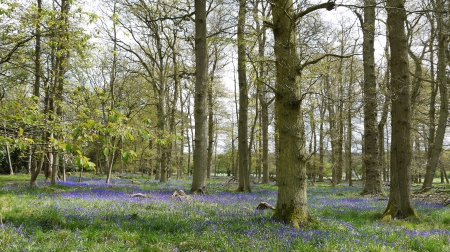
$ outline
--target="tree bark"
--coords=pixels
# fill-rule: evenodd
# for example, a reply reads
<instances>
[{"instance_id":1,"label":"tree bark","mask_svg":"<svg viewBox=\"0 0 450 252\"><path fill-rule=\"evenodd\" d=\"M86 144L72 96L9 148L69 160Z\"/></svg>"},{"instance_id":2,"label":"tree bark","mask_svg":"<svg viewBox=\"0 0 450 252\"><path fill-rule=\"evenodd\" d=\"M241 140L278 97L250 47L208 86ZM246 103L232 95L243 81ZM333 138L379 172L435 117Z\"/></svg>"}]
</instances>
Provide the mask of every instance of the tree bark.
<instances>
[{"instance_id":1,"label":"tree bark","mask_svg":"<svg viewBox=\"0 0 450 252\"><path fill-rule=\"evenodd\" d=\"M410 87L407 38L405 31L406 12L404 5L406 0L387 0L386 10L388 14L387 21L391 53L391 88L392 92L391 125L392 132L391 143L391 159L390 163L391 169L391 177L389 201L386 209L383 214L382 219L405 218L411 216L418 216L411 205L410 196L411 140L410 142L411 118Z\"/></svg>"},{"instance_id":2,"label":"tree bark","mask_svg":"<svg viewBox=\"0 0 450 252\"><path fill-rule=\"evenodd\" d=\"M278 137L277 179L278 191L276 209L272 219L292 225L297 228L308 223L310 217L307 202L307 191L306 160L304 146L304 137L302 129L302 117L299 72L299 67L300 63L297 48L297 30L296 32L297 19L315 10L322 8L327 8L327 4L312 6L299 13L294 13L294 5L292 0L274 0L272 4L272 13L274 40L274 49L276 60L275 112Z\"/></svg>"},{"instance_id":3,"label":"tree bark","mask_svg":"<svg viewBox=\"0 0 450 252\"><path fill-rule=\"evenodd\" d=\"M448 100L448 93L446 69L447 63L447 59L448 37L446 34L448 31L448 27L444 23L444 17L440 11L436 11L437 19L437 26L438 50L437 54L438 58L437 69L437 84L439 89L440 99L439 118L434 140L429 147L429 152L426 169L425 179L422 188L424 191L431 189L433 181L437 168L442 149L447 124L449 103ZM444 9L444 1L440 0L436 0L436 5L433 7L437 10L440 10ZM434 127L432 124L430 127Z\"/></svg>"},{"instance_id":4,"label":"tree bark","mask_svg":"<svg viewBox=\"0 0 450 252\"><path fill-rule=\"evenodd\" d=\"M207 179L210 179L212 171L211 170L212 166L214 143L214 107L213 88L215 73L218 66L217 66L219 59L219 50L216 44L212 45L213 49L213 54L211 58L213 58L213 64L210 74L209 72L208 95L208 151L207 164L208 162L207 171Z\"/></svg>"},{"instance_id":5,"label":"tree bark","mask_svg":"<svg viewBox=\"0 0 450 252\"><path fill-rule=\"evenodd\" d=\"M37 20L35 29L36 33L35 42L36 40L35 49L34 71L35 71L34 77L33 94L36 98L36 103L39 103L40 92L41 72L41 22L40 22L42 10L42 0L37 0ZM36 148L41 148L37 145L30 145L30 155L29 164L31 176L30 182L30 186L34 187L38 186L37 182L37 178L42 168L38 165L37 158L35 155L36 151L35 152ZM36 133L34 137L34 141L37 142L40 134Z\"/></svg>"},{"instance_id":6,"label":"tree bark","mask_svg":"<svg viewBox=\"0 0 450 252\"><path fill-rule=\"evenodd\" d=\"M206 7L206 0L195 0L195 49L196 71L194 110L195 129L194 162L193 183L192 181L191 192L201 190L206 187L207 177L206 171L207 163L207 113L206 109L207 87L207 68L208 64L207 55L207 44Z\"/></svg>"},{"instance_id":7,"label":"tree bark","mask_svg":"<svg viewBox=\"0 0 450 252\"><path fill-rule=\"evenodd\" d=\"M251 186L249 182L249 164L248 141L248 94L247 87L246 64L246 46L245 42L246 8L246 0L239 0L238 26L237 30L238 56L238 74L239 96L239 110L238 133L239 180L238 191L251 191Z\"/></svg>"},{"instance_id":8,"label":"tree bark","mask_svg":"<svg viewBox=\"0 0 450 252\"><path fill-rule=\"evenodd\" d=\"M384 194L382 186L382 178L379 165L378 152L378 142L377 107L377 93L375 69L375 50L374 46L375 24L375 16L376 0L364 0L364 19L361 24L363 32L363 54L364 76L363 92L364 110L364 134L363 161L365 169L365 182L363 192L365 194Z\"/></svg>"},{"instance_id":9,"label":"tree bark","mask_svg":"<svg viewBox=\"0 0 450 252\"><path fill-rule=\"evenodd\" d=\"M325 156L324 149L324 134L325 134L324 130L325 110L325 103L324 105L322 101L322 105L319 106L320 114L319 133L319 164L318 181L323 183L324 179L324 154Z\"/></svg>"},{"instance_id":10,"label":"tree bark","mask_svg":"<svg viewBox=\"0 0 450 252\"><path fill-rule=\"evenodd\" d=\"M261 118L262 152L262 183L266 184L270 182L269 176L268 151L268 137L269 117L268 106L269 108L269 103L266 96L265 77L265 70L264 63L258 64L258 81L257 85L258 89L258 97L261 108L261 112L260 116ZM258 12L259 6L261 3L262 13L266 17L266 9L261 0L258 0L254 7L254 14L256 26L256 33L259 34L258 41L258 56L261 60L265 57L266 35L266 29L260 25L260 18Z\"/></svg>"}]
</instances>

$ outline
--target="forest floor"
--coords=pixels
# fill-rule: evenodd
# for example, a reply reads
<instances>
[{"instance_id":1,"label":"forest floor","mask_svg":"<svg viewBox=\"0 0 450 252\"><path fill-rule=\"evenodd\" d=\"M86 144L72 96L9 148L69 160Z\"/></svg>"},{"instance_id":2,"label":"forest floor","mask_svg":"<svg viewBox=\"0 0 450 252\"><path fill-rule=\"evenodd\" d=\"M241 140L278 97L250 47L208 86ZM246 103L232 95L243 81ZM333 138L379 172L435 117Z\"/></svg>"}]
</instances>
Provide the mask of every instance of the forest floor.
<instances>
[{"instance_id":1,"label":"forest floor","mask_svg":"<svg viewBox=\"0 0 450 252\"><path fill-rule=\"evenodd\" d=\"M48 181L39 180L40 188L28 188L29 175L0 176L0 251L289 251L450 251L450 207L444 206L450 194L450 187L438 183L434 189L426 193L417 193L421 187L412 187L413 205L420 218L382 222L380 218L387 204L387 196L361 196L361 185L350 187L343 185L333 187L328 183L317 183L308 189L308 204L312 219L311 223L299 229L271 221L272 209L256 210L260 201L276 206L277 188L274 184L254 184L252 193L236 193L237 183L227 183L227 177L214 178L209 181L207 193L203 195L189 193L191 178L160 183L147 177L132 174L116 176L109 184L105 184L105 178L85 173L80 183L77 176L69 176L67 181L51 186Z\"/></svg>"}]
</instances>

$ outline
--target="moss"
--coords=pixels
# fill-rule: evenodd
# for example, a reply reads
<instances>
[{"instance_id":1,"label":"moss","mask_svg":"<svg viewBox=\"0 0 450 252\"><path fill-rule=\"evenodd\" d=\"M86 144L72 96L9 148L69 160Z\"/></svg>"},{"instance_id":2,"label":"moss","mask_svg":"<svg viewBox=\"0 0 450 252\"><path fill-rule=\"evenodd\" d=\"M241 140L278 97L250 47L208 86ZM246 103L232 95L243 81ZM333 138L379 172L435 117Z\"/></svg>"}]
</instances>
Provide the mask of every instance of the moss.
<instances>
[{"instance_id":1,"label":"moss","mask_svg":"<svg viewBox=\"0 0 450 252\"><path fill-rule=\"evenodd\" d=\"M394 197L393 199L389 200L388 205L386 209L381 218L381 221L388 221L392 220L393 217L395 217L397 209L397 205L396 200Z\"/></svg>"},{"instance_id":2,"label":"moss","mask_svg":"<svg viewBox=\"0 0 450 252\"><path fill-rule=\"evenodd\" d=\"M272 217L273 220L291 225L295 228L299 228L305 226L311 219L309 213L301 208L293 206L288 206L284 203L281 208L275 210L275 212L273 216Z\"/></svg>"},{"instance_id":3,"label":"moss","mask_svg":"<svg viewBox=\"0 0 450 252\"><path fill-rule=\"evenodd\" d=\"M395 197L394 199L389 200L388 205L386 209L381 218L381 221L389 221L396 218L399 219L403 219L411 217L413 218L417 218L419 217L416 211L411 207L407 211L403 212L401 212L398 208Z\"/></svg>"}]
</instances>

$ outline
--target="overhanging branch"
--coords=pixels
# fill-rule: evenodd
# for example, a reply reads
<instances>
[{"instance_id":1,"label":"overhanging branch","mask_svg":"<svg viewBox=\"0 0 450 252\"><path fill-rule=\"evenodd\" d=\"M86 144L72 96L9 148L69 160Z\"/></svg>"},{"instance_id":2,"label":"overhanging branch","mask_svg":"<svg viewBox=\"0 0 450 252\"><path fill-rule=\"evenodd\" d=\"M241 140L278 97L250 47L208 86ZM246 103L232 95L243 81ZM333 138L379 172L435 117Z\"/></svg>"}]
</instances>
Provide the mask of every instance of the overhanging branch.
<instances>
[{"instance_id":1,"label":"overhanging branch","mask_svg":"<svg viewBox=\"0 0 450 252\"><path fill-rule=\"evenodd\" d=\"M342 58L348 58L354 56L352 55L343 55L329 54L325 54L313 60L305 62L305 63L299 65L297 71L299 75L303 70L306 67L317 63L323 59L329 56L331 57Z\"/></svg>"},{"instance_id":2,"label":"overhanging branch","mask_svg":"<svg viewBox=\"0 0 450 252\"><path fill-rule=\"evenodd\" d=\"M294 16L294 20L296 21L306 15L317 10L322 9L326 9L330 11L330 10L334 9L335 5L336 5L334 1L328 1L328 2L316 5L309 7L303 11L298 13Z\"/></svg>"}]
</instances>

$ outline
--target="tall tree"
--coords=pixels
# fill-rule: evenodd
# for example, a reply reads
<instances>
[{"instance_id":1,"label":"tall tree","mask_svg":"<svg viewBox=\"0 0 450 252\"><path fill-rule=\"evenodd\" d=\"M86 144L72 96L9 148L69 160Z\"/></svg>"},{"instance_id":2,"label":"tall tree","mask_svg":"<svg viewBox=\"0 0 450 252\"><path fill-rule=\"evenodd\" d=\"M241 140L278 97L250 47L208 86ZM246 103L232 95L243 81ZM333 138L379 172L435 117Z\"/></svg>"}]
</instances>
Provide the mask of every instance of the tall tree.
<instances>
[{"instance_id":1,"label":"tall tree","mask_svg":"<svg viewBox=\"0 0 450 252\"><path fill-rule=\"evenodd\" d=\"M109 78L109 92L105 92L109 95L109 103L106 107L106 100L102 103L102 107L104 111L103 116L103 123L106 127L108 123L108 119L110 112L104 110L108 107L110 111L115 110L115 88L118 63L117 42L117 26L118 22L117 5L114 0L111 20L112 18L112 24L111 39L113 44L112 53L112 61ZM114 160L112 155L114 151L105 151L104 154L106 173L106 178L105 183L110 183L110 179L111 177ZM109 133L105 133L106 143L114 142L114 139Z\"/></svg>"},{"instance_id":2,"label":"tall tree","mask_svg":"<svg viewBox=\"0 0 450 252\"><path fill-rule=\"evenodd\" d=\"M380 168L378 164L379 161L378 156L378 136L377 113L377 91L375 70L375 50L374 46L375 36L375 12L377 4L375 0L364 0L364 18L359 16L363 34L363 50L364 80L363 89L364 113L363 164L365 168L365 181L363 193L368 194L384 194L382 186L382 181Z\"/></svg>"},{"instance_id":3,"label":"tall tree","mask_svg":"<svg viewBox=\"0 0 450 252\"><path fill-rule=\"evenodd\" d=\"M238 146L239 182L238 191L251 191L251 188L249 175L249 171L250 163L249 165L248 140L248 93L246 67L246 44L245 40L246 0L239 0L238 27L237 26L238 59L238 72L239 94L239 110L238 133Z\"/></svg>"},{"instance_id":4,"label":"tall tree","mask_svg":"<svg viewBox=\"0 0 450 252\"><path fill-rule=\"evenodd\" d=\"M411 142L410 138L411 124L410 84L409 73L408 48L405 27L406 15L405 4L405 0L387 0L386 7L387 15L387 27L389 34L388 38L390 43L391 57L390 67L391 71L391 99L392 103L391 112L391 159L390 163L391 169L391 178L389 199L387 207L383 214L382 219L405 218L411 216L418 216L411 205L410 194Z\"/></svg>"},{"instance_id":5,"label":"tall tree","mask_svg":"<svg viewBox=\"0 0 450 252\"><path fill-rule=\"evenodd\" d=\"M206 187L207 177L207 131L207 108L206 104L207 92L207 74L208 70L207 49L207 23L206 0L195 0L195 50L196 70L194 110L195 130L194 148L193 159L194 163L193 180L191 187L191 191L199 191Z\"/></svg>"},{"instance_id":6,"label":"tall tree","mask_svg":"<svg viewBox=\"0 0 450 252\"><path fill-rule=\"evenodd\" d=\"M63 109L62 109L64 85L65 79L65 75L68 69L69 53L69 41L68 30L70 25L69 22L69 13L71 5L71 1L66 0L62 0L61 3L60 16L58 20L60 24L58 28L58 40L57 45L58 49L56 52L56 63L54 67L54 80L53 89L54 97L52 106L54 111L55 118L61 119L63 115ZM57 184L57 177L59 174L59 170L60 156L57 150L56 151L53 147L52 152L54 152L53 157L53 166L51 174L51 184ZM59 136L54 135L55 139Z\"/></svg>"},{"instance_id":7,"label":"tall tree","mask_svg":"<svg viewBox=\"0 0 450 252\"><path fill-rule=\"evenodd\" d=\"M307 203L307 195L306 158L304 147L304 136L301 129L302 125L302 118L300 84L299 76L303 67L319 62L317 60L300 64L299 57L297 50L297 21L304 16L314 11L324 8L333 9L334 3L330 2L312 6L298 13L295 13L295 6L292 0L274 0L272 6L272 27L275 41L274 48L276 60L275 112L277 132L279 137L278 147L278 169L277 176L278 192L276 209L272 219L290 224L297 228L307 223L310 218Z\"/></svg>"},{"instance_id":8,"label":"tall tree","mask_svg":"<svg viewBox=\"0 0 450 252\"><path fill-rule=\"evenodd\" d=\"M439 116L438 123L433 142L431 142L428 151L428 155L425 178L422 188L423 190L427 190L431 189L433 180L436 172L441 153L447 124L449 104L448 97L448 79L446 69L448 62L448 47L449 43L448 38L449 21L443 16L449 14L445 14L440 10L448 10L448 5L447 1L441 0L435 0L433 8L437 16L436 18L437 44L437 85L439 90L440 100ZM430 127L434 127L434 125L430 125Z\"/></svg>"},{"instance_id":9,"label":"tall tree","mask_svg":"<svg viewBox=\"0 0 450 252\"><path fill-rule=\"evenodd\" d=\"M36 17L38 21L36 22L35 29L36 34L34 68L34 77L33 94L36 98L37 103L39 102L41 79L41 24L42 0L36 0L37 7L36 11L37 13ZM37 178L41 170L41 166L38 163L37 157L34 154L38 146L31 145L30 150L31 164L29 164L31 173L30 184L31 187L37 187ZM34 137L36 143L39 136L37 133Z\"/></svg>"}]
</instances>

